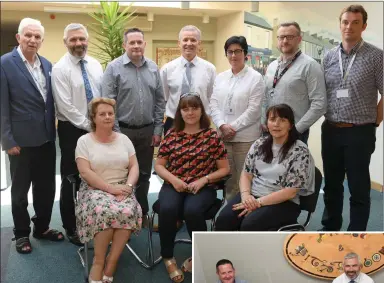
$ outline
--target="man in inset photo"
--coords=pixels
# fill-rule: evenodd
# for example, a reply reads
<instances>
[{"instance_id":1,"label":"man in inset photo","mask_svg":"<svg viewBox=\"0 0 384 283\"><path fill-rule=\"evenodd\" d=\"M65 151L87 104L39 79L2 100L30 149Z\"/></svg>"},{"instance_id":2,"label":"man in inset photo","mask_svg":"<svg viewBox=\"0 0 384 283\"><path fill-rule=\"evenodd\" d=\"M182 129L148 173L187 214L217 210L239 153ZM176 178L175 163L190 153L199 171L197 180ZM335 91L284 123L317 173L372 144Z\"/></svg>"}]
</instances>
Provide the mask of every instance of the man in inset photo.
<instances>
[{"instance_id":1,"label":"man in inset photo","mask_svg":"<svg viewBox=\"0 0 384 283\"><path fill-rule=\"evenodd\" d=\"M343 269L344 267L344 273L339 276L335 279L334 278L333 283L374 283L374 281L367 275L361 272L362 264L359 256L355 253L352 252L347 254L344 258Z\"/></svg>"},{"instance_id":2,"label":"man in inset photo","mask_svg":"<svg viewBox=\"0 0 384 283\"><path fill-rule=\"evenodd\" d=\"M235 269L231 261L227 259L222 259L217 262L216 267L216 272L218 276L218 280L217 283L247 283L247 282L236 277L236 274Z\"/></svg>"}]
</instances>

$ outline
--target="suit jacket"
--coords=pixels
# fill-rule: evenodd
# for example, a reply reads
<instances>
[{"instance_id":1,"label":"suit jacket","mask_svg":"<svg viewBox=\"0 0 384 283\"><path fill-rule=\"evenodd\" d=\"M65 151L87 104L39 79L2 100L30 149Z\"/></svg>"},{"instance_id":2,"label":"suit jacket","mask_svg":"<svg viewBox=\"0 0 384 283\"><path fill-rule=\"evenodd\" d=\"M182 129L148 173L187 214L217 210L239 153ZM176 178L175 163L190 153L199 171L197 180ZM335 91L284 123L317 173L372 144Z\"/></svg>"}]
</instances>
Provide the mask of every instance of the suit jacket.
<instances>
[{"instance_id":1,"label":"suit jacket","mask_svg":"<svg viewBox=\"0 0 384 283\"><path fill-rule=\"evenodd\" d=\"M11 52L1 56L1 141L3 150L7 150L15 146L26 147L30 147L39 146L49 141L55 141L56 132L55 125L55 111L51 85L51 77L52 64L46 59L38 55L40 60L43 72L46 79L47 98L45 102L33 78L21 58L16 48Z\"/></svg>"}]
</instances>

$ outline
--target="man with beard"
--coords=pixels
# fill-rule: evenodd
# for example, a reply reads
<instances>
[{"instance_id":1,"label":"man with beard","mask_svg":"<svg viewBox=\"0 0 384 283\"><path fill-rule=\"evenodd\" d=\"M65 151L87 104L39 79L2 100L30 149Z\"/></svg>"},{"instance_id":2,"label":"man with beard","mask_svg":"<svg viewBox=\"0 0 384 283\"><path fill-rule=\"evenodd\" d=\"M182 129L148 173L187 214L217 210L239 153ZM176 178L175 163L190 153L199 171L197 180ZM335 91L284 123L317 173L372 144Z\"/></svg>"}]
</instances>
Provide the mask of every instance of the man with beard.
<instances>
[{"instance_id":1,"label":"man with beard","mask_svg":"<svg viewBox=\"0 0 384 283\"><path fill-rule=\"evenodd\" d=\"M362 264L360 260L360 257L355 253L352 252L347 254L344 258L344 263L343 265L344 273L339 276L335 279L334 278L333 283L374 283L374 282L370 277L365 274L361 272Z\"/></svg>"},{"instance_id":2,"label":"man with beard","mask_svg":"<svg viewBox=\"0 0 384 283\"><path fill-rule=\"evenodd\" d=\"M281 56L270 64L267 69L265 76L266 91L262 105L263 113L271 106L284 103L289 105L293 110L295 118L295 124L296 128L300 134L300 140L307 144L310 126L314 124L326 111L326 93L324 75L321 66L314 59L307 55L302 53L299 46L302 39L300 25L295 22L280 23L277 33L278 48L281 52ZM266 118L262 113L262 128L266 131Z\"/></svg>"},{"instance_id":3,"label":"man with beard","mask_svg":"<svg viewBox=\"0 0 384 283\"><path fill-rule=\"evenodd\" d=\"M88 33L86 29L83 25L76 23L71 23L64 29L64 43L68 51L55 65L52 70L52 83L53 93L57 109L58 129L59 143L61 151L61 161L60 165L61 177L60 211L64 229L70 242L76 245L82 245L78 237L76 230L76 222L72 192L72 188L66 177L71 174L79 174L75 161L75 150L78 138L91 130L90 122L88 118L88 104L93 98L101 96L101 83L103 72L101 64L95 59L87 55L88 41Z\"/></svg>"},{"instance_id":4,"label":"man with beard","mask_svg":"<svg viewBox=\"0 0 384 283\"><path fill-rule=\"evenodd\" d=\"M209 62L197 56L201 42L201 31L195 26L189 25L184 27L180 30L178 44L181 50L181 56L164 65L161 69L160 73L164 89L164 94L166 102L166 109L165 114L167 118L164 125L164 136L173 125L173 121L181 95L190 92L194 92L199 94L204 106L206 113L210 115L209 101L212 94L216 73L215 66Z\"/></svg>"},{"instance_id":5,"label":"man with beard","mask_svg":"<svg viewBox=\"0 0 384 283\"><path fill-rule=\"evenodd\" d=\"M231 261L227 259L222 259L217 262L216 267L216 274L217 274L219 279L218 279L217 283L247 283L246 281L238 279L235 273L235 269Z\"/></svg>"}]
</instances>

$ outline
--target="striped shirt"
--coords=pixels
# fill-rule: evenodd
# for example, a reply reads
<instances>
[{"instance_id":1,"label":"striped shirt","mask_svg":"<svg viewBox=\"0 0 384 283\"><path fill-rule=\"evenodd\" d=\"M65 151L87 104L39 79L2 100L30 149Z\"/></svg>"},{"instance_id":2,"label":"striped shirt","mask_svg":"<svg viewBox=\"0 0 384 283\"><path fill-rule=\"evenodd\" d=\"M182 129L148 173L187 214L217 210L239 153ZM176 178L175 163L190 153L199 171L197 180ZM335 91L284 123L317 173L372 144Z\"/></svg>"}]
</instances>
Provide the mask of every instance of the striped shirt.
<instances>
[{"instance_id":1,"label":"striped shirt","mask_svg":"<svg viewBox=\"0 0 384 283\"><path fill-rule=\"evenodd\" d=\"M327 120L335 122L343 122L357 124L375 123L377 115L377 91L383 96L383 50L376 47L371 44L364 42L360 49L360 41L352 49L349 55L345 53L341 44L328 52L325 56L323 62L328 103L327 111L325 117ZM356 56L345 82L342 87L342 75L344 75L354 55ZM337 98L337 90L342 89L348 89L348 97L343 97ZM341 74L339 59L339 52L341 52L342 64L344 74Z\"/></svg>"}]
</instances>

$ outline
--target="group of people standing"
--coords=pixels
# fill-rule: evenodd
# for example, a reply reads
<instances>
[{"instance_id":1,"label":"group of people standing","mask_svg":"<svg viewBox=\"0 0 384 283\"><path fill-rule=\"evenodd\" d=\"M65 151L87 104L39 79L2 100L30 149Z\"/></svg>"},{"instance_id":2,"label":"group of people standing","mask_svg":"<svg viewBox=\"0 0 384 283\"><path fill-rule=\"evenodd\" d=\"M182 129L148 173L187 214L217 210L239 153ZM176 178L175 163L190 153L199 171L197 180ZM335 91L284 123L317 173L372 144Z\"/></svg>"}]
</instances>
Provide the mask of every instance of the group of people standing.
<instances>
[{"instance_id":1,"label":"group of people standing","mask_svg":"<svg viewBox=\"0 0 384 283\"><path fill-rule=\"evenodd\" d=\"M314 193L314 162L307 146L310 128L324 113L326 118L322 126L322 152L325 182L324 193L325 208L322 221L324 230L339 231L342 225L343 181L346 172L351 194L350 231L366 231L370 208L370 189L369 162L375 147L375 129L383 119L382 98L377 104L377 92L383 93L383 51L361 39L367 24L367 13L361 5L351 5L340 13L341 44L325 55L323 68L313 59L300 51L301 27L295 22L281 23L278 29L278 47L282 55L268 66L265 77L246 65L248 45L244 36L232 36L224 44L224 54L232 68L217 75L213 64L196 56L201 43L201 31L193 25L181 28L178 41L182 55L159 69L155 63L144 55L146 43L141 29L131 28L124 33L124 54L109 63L104 72L99 62L87 54L89 36L85 26L75 23L69 24L64 30L63 40L68 52L54 65L37 53L44 39L44 28L39 21L27 18L22 20L16 37L20 45L1 57L1 142L10 159L12 208L16 249L19 253L29 253L33 250L29 239L30 225L27 194L32 182L33 202L35 211L33 237L60 242L65 237L62 233L49 227L55 193L55 117L58 121L57 129L61 154L60 168L61 176L60 213L68 240L77 245L93 239L95 244L95 255L90 275L90 282L112 282L118 259L131 234L147 224L149 179L151 175L154 147L160 146L154 169L164 182L160 192L159 230L162 256L171 279L175 282L183 281L183 271L191 271L191 259L187 259L181 271L172 255L178 220L185 220L189 233L206 230L204 213L216 199L214 183L230 173L232 177L226 184L228 205L218 215L216 230L268 230L296 221L299 214L299 196ZM76 208L72 196L72 187L66 177L72 174L79 174L79 193ZM108 245L112 240L112 248L106 257ZM210 128L211 120L217 129Z\"/></svg>"}]
</instances>

